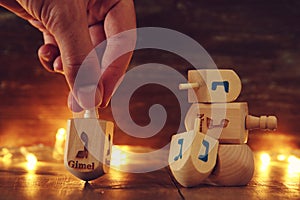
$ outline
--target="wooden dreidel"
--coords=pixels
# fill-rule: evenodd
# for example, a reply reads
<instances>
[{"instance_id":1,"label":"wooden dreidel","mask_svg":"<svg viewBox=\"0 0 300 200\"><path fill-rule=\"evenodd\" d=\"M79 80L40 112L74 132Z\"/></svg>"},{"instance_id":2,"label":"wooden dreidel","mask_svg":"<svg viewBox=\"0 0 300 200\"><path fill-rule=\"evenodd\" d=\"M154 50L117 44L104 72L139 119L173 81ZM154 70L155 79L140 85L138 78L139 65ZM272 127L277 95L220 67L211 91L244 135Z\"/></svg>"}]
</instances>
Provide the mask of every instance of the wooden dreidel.
<instances>
[{"instance_id":1,"label":"wooden dreidel","mask_svg":"<svg viewBox=\"0 0 300 200\"><path fill-rule=\"evenodd\" d=\"M275 116L268 116L255 117L248 114L248 106L246 102L238 102L236 103L221 103L209 104L197 103L192 105L187 113L185 120L185 126L188 131L193 129L194 125L194 119L198 117L200 120L200 126L199 131L212 137L219 139L220 143L224 143L239 144L246 143L248 138L248 131L252 129L257 128L263 129L272 130L276 129L277 125L277 120Z\"/></svg>"},{"instance_id":2,"label":"wooden dreidel","mask_svg":"<svg viewBox=\"0 0 300 200\"><path fill-rule=\"evenodd\" d=\"M184 83L179 85L179 89L183 90L188 89L188 101L191 103L201 102L204 103L227 102L234 101L239 95L241 91L242 86L241 81L237 74L233 70L215 69L217 70L211 69L204 70L188 70L188 83Z\"/></svg>"},{"instance_id":3,"label":"wooden dreidel","mask_svg":"<svg viewBox=\"0 0 300 200\"><path fill-rule=\"evenodd\" d=\"M219 186L240 186L247 185L250 181L252 179L255 167L254 166L254 161L253 154L251 150L248 145L244 144L239 145L237 144L220 144L219 146L217 162L215 168L208 178L204 181L206 183Z\"/></svg>"},{"instance_id":4,"label":"wooden dreidel","mask_svg":"<svg viewBox=\"0 0 300 200\"><path fill-rule=\"evenodd\" d=\"M100 120L98 118L97 112L95 111L86 110L83 118L75 118L68 120L67 134L64 163L67 170L77 177L85 181L87 181L95 179L107 172L110 161L112 144L113 134L113 123L111 122Z\"/></svg>"},{"instance_id":5,"label":"wooden dreidel","mask_svg":"<svg viewBox=\"0 0 300 200\"><path fill-rule=\"evenodd\" d=\"M249 115L247 115L246 118L246 125L245 123L246 129L250 130L255 129L262 129L273 130L277 129L277 118L274 116L263 116L257 117Z\"/></svg>"},{"instance_id":6,"label":"wooden dreidel","mask_svg":"<svg viewBox=\"0 0 300 200\"><path fill-rule=\"evenodd\" d=\"M199 119L196 119L195 130L174 135L172 138L171 143L169 157L169 164L171 171L175 178L182 186L187 187L192 187L200 184L205 179L208 177L214 168L216 162L218 146L218 141L213 138L203 134L199 132Z\"/></svg>"}]
</instances>

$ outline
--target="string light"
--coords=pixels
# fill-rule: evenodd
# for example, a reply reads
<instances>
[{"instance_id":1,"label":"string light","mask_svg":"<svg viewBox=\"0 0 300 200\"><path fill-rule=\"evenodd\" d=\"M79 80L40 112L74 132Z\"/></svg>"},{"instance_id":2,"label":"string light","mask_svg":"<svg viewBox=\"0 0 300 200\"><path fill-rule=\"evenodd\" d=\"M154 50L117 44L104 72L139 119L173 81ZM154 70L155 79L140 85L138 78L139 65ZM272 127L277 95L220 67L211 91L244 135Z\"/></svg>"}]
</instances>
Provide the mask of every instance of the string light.
<instances>
[{"instance_id":1,"label":"string light","mask_svg":"<svg viewBox=\"0 0 300 200\"><path fill-rule=\"evenodd\" d=\"M4 164L10 164L12 160L12 156L13 156L7 148L2 148L1 151L1 159Z\"/></svg>"},{"instance_id":2,"label":"string light","mask_svg":"<svg viewBox=\"0 0 300 200\"><path fill-rule=\"evenodd\" d=\"M24 156L25 156L27 162L26 166L28 171L36 170L35 169L37 164L37 160L36 156L32 153L29 153L25 147L21 147L20 150L21 154Z\"/></svg>"},{"instance_id":3,"label":"string light","mask_svg":"<svg viewBox=\"0 0 300 200\"><path fill-rule=\"evenodd\" d=\"M288 173L300 173L300 159L295 156L291 155L292 156L289 156L287 160L288 160L289 165L288 166Z\"/></svg>"},{"instance_id":4,"label":"string light","mask_svg":"<svg viewBox=\"0 0 300 200\"><path fill-rule=\"evenodd\" d=\"M280 154L277 156L277 160L280 161L284 161L286 158L286 156L282 154Z\"/></svg>"},{"instance_id":5,"label":"string light","mask_svg":"<svg viewBox=\"0 0 300 200\"><path fill-rule=\"evenodd\" d=\"M53 157L56 159L62 159L64 153L64 149L66 137L66 130L64 128L60 128L60 130L59 128L56 134L56 139L53 152Z\"/></svg>"},{"instance_id":6,"label":"string light","mask_svg":"<svg viewBox=\"0 0 300 200\"><path fill-rule=\"evenodd\" d=\"M271 161L271 158L269 154L267 153L261 153L260 155L260 159L261 163L260 170L261 172L265 172L269 169L268 168Z\"/></svg>"},{"instance_id":7,"label":"string light","mask_svg":"<svg viewBox=\"0 0 300 200\"><path fill-rule=\"evenodd\" d=\"M260 155L260 159L263 165L268 165L270 163L271 159L270 155L267 153L263 153Z\"/></svg>"},{"instance_id":8,"label":"string light","mask_svg":"<svg viewBox=\"0 0 300 200\"><path fill-rule=\"evenodd\" d=\"M125 165L127 162L127 155L125 149L124 149L120 146L116 145L112 147L112 152L111 161L110 163L111 167L116 168L118 169L121 165Z\"/></svg>"}]
</instances>

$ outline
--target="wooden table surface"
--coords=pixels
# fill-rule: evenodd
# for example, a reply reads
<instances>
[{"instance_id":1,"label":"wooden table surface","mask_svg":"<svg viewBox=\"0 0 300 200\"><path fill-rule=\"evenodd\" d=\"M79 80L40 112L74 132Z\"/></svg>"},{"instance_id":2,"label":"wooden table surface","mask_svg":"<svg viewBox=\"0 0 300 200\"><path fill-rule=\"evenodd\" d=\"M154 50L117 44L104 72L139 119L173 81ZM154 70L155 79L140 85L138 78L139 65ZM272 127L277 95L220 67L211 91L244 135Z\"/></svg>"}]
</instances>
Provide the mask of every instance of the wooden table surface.
<instances>
[{"instance_id":1,"label":"wooden table surface","mask_svg":"<svg viewBox=\"0 0 300 200\"><path fill-rule=\"evenodd\" d=\"M64 167L61 161L51 159L52 153L52 149L44 146L40 146L33 149L28 148L28 151L34 152L40 161L38 161L35 170L30 170L26 167L26 163L21 159L15 159L10 163L0 162L0 189L1 195L0 199L68 199L72 200L77 199L300 199L300 181L299 160L295 164L288 158L284 161L278 161L275 154L270 154L270 162L262 162L261 158L262 152L255 152L256 167L254 177L248 185L243 187L219 187L206 185L202 185L192 188L183 188L177 183L171 174L168 167L163 168L152 172L142 173L129 173L115 170L116 168L96 180L86 183L78 179L69 173ZM123 170L134 165L141 168L157 163L157 159L150 159L147 161L129 160L121 165L117 168ZM140 147L127 147L127 149L142 148ZM18 158L17 153L13 154Z\"/></svg>"},{"instance_id":2,"label":"wooden table surface","mask_svg":"<svg viewBox=\"0 0 300 200\"><path fill-rule=\"evenodd\" d=\"M42 69L37 57L37 49L43 42L41 33L26 22L4 9L0 9L0 106L0 199L134 199L281 199L300 199L300 163L287 158L300 157L300 139L299 135L300 103L300 73L299 0L275 0L213 1L154 0L150 1L135 1L138 27L154 26L173 29L186 34L199 42L209 53L219 68L229 68L235 70L242 80L243 88L240 96L237 101L249 102L249 112L254 115L276 115L279 120L278 131L273 134L264 134L256 133L249 135L249 144L256 154L256 167L253 179L247 187L215 187L204 185L193 188L183 188L176 183L167 168L147 173L131 174L114 171L86 184L66 171L61 161L56 161L51 157L57 129L66 126L66 120L72 116L66 105L67 97L69 90L63 76L51 74ZM152 104L162 104L167 108L168 120L164 129L157 135L146 140L132 137L124 133L117 127L114 137L115 144L126 145L142 145L154 148L160 148L169 143L171 135L176 133L180 125L177 106L172 93L164 88L151 88L144 86L145 92L141 91L132 97L131 113L136 124L143 125L149 123L148 110ZM172 67L186 77L189 64L178 56L165 52L149 50L135 52L129 70L144 63L161 63ZM31 171L26 168L26 162L19 151L20 146L32 146L40 143L47 145L37 149L28 147L28 151L34 152L38 159L36 169ZM1 155L2 147L7 147L13 154L12 160L5 160ZM110 107L100 111L102 119L112 120ZM260 157L262 152L267 152L271 161L262 165ZM285 161L278 161L277 155L286 155ZM134 160L130 160L122 167L129 167ZM148 160L143 163L148 166L154 164Z\"/></svg>"}]
</instances>

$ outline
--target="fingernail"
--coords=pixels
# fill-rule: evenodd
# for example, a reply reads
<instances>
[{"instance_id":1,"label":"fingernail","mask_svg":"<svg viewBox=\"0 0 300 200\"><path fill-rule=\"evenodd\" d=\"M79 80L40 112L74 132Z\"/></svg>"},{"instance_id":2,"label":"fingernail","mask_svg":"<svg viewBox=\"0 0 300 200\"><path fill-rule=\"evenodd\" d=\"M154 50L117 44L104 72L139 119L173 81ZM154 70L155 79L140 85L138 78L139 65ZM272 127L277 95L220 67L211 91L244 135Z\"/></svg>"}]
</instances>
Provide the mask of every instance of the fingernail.
<instances>
[{"instance_id":1,"label":"fingernail","mask_svg":"<svg viewBox=\"0 0 300 200\"><path fill-rule=\"evenodd\" d=\"M53 63L53 69L54 71L59 73L64 74L62 63L60 59L55 59Z\"/></svg>"},{"instance_id":2,"label":"fingernail","mask_svg":"<svg viewBox=\"0 0 300 200\"><path fill-rule=\"evenodd\" d=\"M44 51L40 52L40 55L44 61L49 62L50 60L51 55L51 51Z\"/></svg>"},{"instance_id":3,"label":"fingernail","mask_svg":"<svg viewBox=\"0 0 300 200\"><path fill-rule=\"evenodd\" d=\"M58 62L54 61L53 66L54 71L60 73L64 72L60 69L62 68L60 67Z\"/></svg>"},{"instance_id":4,"label":"fingernail","mask_svg":"<svg viewBox=\"0 0 300 200\"><path fill-rule=\"evenodd\" d=\"M82 111L84 109L79 106L77 102L73 96L72 92L70 92L68 96L68 102L67 100L68 106L73 112L77 113Z\"/></svg>"},{"instance_id":5,"label":"fingernail","mask_svg":"<svg viewBox=\"0 0 300 200\"><path fill-rule=\"evenodd\" d=\"M96 107L100 104L102 99L102 95L99 90L97 86L93 85L86 85L88 86L83 86L79 88L78 87L77 94L78 102L82 108L86 109L90 109Z\"/></svg>"}]
</instances>

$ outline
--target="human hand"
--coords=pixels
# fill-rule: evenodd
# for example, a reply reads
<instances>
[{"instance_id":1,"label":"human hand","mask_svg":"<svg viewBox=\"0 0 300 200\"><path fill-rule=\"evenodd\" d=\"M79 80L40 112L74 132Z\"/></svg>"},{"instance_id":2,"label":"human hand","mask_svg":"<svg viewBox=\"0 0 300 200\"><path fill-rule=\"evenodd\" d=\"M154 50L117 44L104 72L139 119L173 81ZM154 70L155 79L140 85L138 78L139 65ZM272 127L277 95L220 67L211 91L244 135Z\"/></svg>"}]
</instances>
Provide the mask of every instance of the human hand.
<instances>
[{"instance_id":1,"label":"human hand","mask_svg":"<svg viewBox=\"0 0 300 200\"><path fill-rule=\"evenodd\" d=\"M115 35L122 32L136 27L134 7L132 0L42 0L38 1L30 0L0 0L0 5L5 7L19 16L27 20L34 26L43 32L44 40L45 44L41 46L38 52L39 58L43 66L48 70L64 74L71 91L68 100L69 107L74 111L79 111L97 106L104 107L107 105L119 80L125 72L132 56L132 52L128 52L114 60L114 56L118 53L120 47L128 46L126 49L134 49L136 35L133 33L124 37L117 37L117 39L109 40ZM107 39L107 42L103 54L100 59L96 57L95 48L97 45ZM83 71L84 76L78 81L76 77L79 70Z\"/></svg>"}]
</instances>

